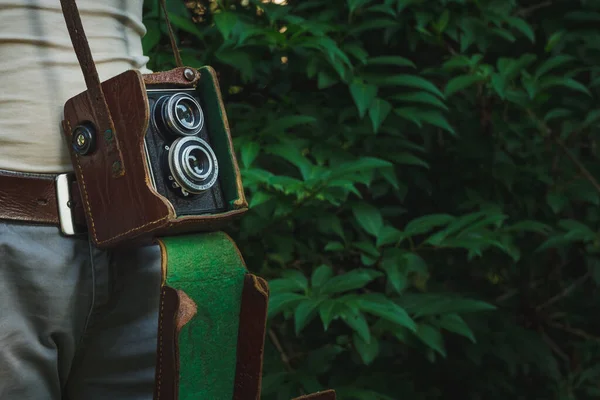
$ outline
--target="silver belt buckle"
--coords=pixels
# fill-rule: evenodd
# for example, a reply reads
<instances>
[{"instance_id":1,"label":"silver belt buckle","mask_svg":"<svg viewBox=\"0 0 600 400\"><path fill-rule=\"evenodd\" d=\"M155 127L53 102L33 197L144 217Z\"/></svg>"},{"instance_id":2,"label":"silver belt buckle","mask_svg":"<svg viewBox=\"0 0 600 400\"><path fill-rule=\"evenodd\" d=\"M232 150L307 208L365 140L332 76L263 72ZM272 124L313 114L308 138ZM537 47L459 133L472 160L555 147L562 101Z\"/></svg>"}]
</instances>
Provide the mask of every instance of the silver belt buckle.
<instances>
[{"instance_id":1,"label":"silver belt buckle","mask_svg":"<svg viewBox=\"0 0 600 400\"><path fill-rule=\"evenodd\" d=\"M71 211L72 201L70 187L74 178L73 174L67 173L56 175L55 182L57 203L60 229L63 234L67 236L74 236L83 232L78 230L74 222L72 210Z\"/></svg>"}]
</instances>

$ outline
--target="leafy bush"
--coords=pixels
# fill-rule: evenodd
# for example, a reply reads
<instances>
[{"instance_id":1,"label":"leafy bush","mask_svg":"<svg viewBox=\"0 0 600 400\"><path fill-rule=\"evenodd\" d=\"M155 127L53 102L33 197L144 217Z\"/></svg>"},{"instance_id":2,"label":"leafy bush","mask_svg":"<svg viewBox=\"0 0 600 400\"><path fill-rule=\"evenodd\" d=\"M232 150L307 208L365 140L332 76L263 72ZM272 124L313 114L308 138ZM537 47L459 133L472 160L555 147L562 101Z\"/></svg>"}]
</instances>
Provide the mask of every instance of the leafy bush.
<instances>
[{"instance_id":1,"label":"leafy bush","mask_svg":"<svg viewBox=\"0 0 600 400\"><path fill-rule=\"evenodd\" d=\"M271 296L263 388L264 399L283 399L329 387L337 389L340 399L571 399L588 399L600 397L600 311L598 289L600 282L600 190L596 135L600 134L600 31L600 4L592 1L468 0L287 0L286 4L254 0L200 0L169 4L186 65L212 65L219 73L251 211L233 231L250 269L270 279ZM150 30L143 43L156 71L174 66L156 0L146 2L145 22Z\"/></svg>"}]
</instances>

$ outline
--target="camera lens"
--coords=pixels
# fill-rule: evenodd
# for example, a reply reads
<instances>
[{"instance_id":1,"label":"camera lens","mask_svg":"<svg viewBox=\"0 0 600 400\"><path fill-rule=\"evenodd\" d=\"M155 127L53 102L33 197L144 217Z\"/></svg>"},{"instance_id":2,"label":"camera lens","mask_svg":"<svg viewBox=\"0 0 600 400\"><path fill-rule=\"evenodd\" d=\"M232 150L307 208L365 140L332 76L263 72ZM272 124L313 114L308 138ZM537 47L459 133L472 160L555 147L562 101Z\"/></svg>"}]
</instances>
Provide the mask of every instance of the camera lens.
<instances>
[{"instance_id":1,"label":"camera lens","mask_svg":"<svg viewBox=\"0 0 600 400\"><path fill-rule=\"evenodd\" d=\"M196 119L193 110L188 101L183 99L179 101L176 107L176 117L179 123L181 123L185 128L190 129L194 129L195 119Z\"/></svg>"},{"instance_id":2,"label":"camera lens","mask_svg":"<svg viewBox=\"0 0 600 400\"><path fill-rule=\"evenodd\" d=\"M158 121L172 133L179 136L188 136L195 135L201 131L204 123L204 117L201 106L193 97L186 93L179 93L172 96L164 96L158 100L156 107L156 111L155 115Z\"/></svg>"},{"instance_id":3,"label":"camera lens","mask_svg":"<svg viewBox=\"0 0 600 400\"><path fill-rule=\"evenodd\" d=\"M218 175L218 164L217 159L212 149L207 142L197 137L187 137L183 138L178 138L172 145L169 151L168 160L170 172L177 184L182 188L190 193L197 194L210 189L216 182Z\"/></svg>"}]
</instances>

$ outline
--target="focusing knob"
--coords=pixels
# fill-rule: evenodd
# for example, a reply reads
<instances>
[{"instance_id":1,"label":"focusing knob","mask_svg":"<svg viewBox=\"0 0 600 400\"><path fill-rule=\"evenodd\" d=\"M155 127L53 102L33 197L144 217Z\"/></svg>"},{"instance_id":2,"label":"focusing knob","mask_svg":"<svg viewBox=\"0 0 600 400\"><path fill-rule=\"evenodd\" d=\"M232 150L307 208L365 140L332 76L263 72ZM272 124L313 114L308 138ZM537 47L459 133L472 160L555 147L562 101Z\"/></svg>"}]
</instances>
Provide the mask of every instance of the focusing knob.
<instances>
[{"instance_id":1,"label":"focusing knob","mask_svg":"<svg viewBox=\"0 0 600 400\"><path fill-rule=\"evenodd\" d=\"M80 155L86 155L90 153L94 150L95 146L95 131L93 127L89 124L81 124L76 127L73 132L72 139L72 145L75 152Z\"/></svg>"}]
</instances>

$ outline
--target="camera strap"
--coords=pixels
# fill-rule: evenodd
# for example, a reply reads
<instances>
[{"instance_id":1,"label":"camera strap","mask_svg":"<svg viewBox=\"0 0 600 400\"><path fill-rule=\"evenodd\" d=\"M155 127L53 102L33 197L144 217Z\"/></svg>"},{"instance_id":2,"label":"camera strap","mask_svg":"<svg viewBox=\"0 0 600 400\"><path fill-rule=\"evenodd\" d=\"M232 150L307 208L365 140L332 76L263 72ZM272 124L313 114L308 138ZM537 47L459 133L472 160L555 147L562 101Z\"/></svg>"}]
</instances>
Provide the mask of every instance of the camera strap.
<instances>
[{"instance_id":1,"label":"camera strap","mask_svg":"<svg viewBox=\"0 0 600 400\"><path fill-rule=\"evenodd\" d=\"M85 33L78 8L75 0L60 0L63 14L72 43L82 71L89 95L88 98L92 105L95 112L95 119L99 126L97 127L99 131L111 135L117 135L111 115L109 107L105 97L99 77ZM118 140L112 140L107 151L108 160L113 167L113 176L117 177L125 174L122 152L119 147ZM177 66L182 68L183 64L176 42L169 18L165 0L160 0L167 25L171 44Z\"/></svg>"}]
</instances>

